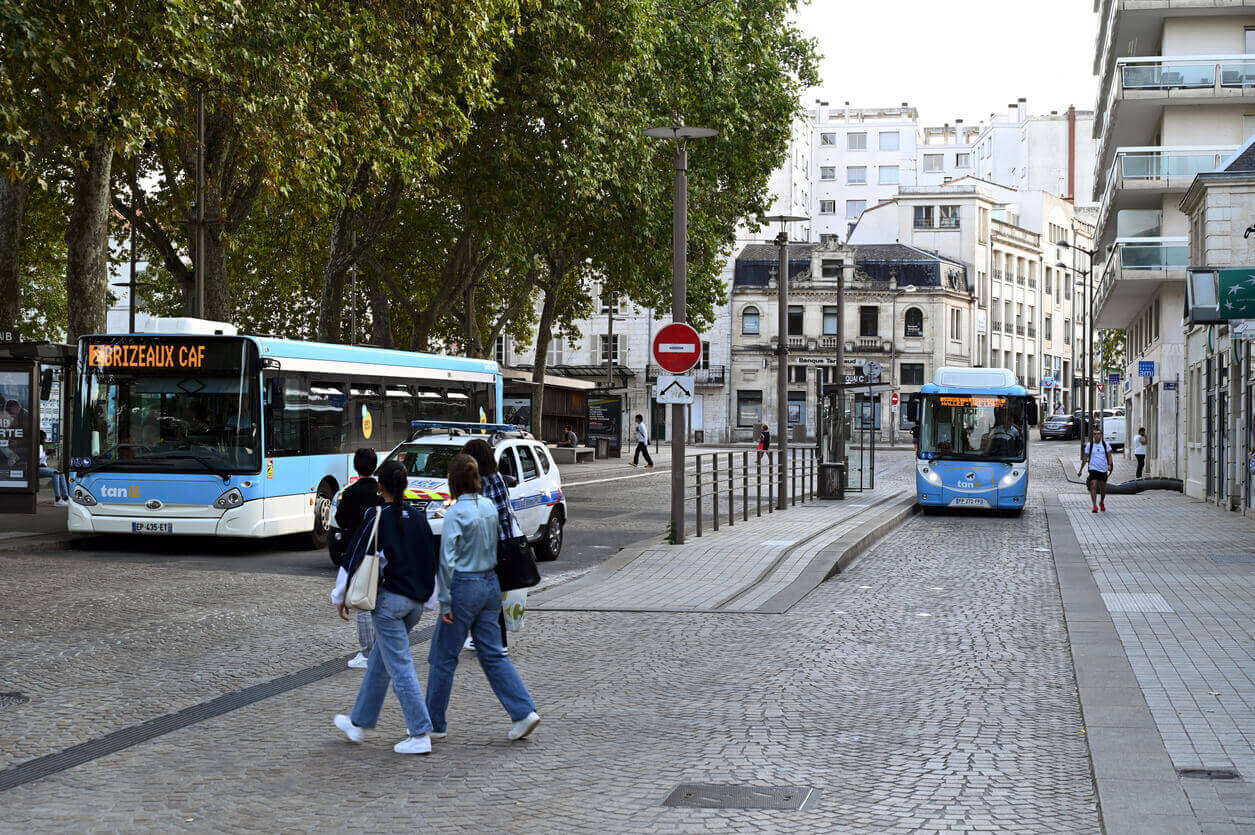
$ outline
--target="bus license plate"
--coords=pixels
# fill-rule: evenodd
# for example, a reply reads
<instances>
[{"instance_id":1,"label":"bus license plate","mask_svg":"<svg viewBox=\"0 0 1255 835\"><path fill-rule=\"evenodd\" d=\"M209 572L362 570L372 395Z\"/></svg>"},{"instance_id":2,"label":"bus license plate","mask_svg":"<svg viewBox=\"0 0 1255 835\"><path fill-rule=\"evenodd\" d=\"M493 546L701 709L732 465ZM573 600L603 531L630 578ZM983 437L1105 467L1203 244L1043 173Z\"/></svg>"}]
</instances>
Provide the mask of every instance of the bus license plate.
<instances>
[{"instance_id":1,"label":"bus license plate","mask_svg":"<svg viewBox=\"0 0 1255 835\"><path fill-rule=\"evenodd\" d=\"M962 506L989 507L989 502L981 498L966 497L962 498L955 498L951 503L952 506Z\"/></svg>"},{"instance_id":2,"label":"bus license plate","mask_svg":"<svg viewBox=\"0 0 1255 835\"><path fill-rule=\"evenodd\" d=\"M164 522L132 522L132 531L138 533L173 533L173 528L172 523Z\"/></svg>"}]
</instances>

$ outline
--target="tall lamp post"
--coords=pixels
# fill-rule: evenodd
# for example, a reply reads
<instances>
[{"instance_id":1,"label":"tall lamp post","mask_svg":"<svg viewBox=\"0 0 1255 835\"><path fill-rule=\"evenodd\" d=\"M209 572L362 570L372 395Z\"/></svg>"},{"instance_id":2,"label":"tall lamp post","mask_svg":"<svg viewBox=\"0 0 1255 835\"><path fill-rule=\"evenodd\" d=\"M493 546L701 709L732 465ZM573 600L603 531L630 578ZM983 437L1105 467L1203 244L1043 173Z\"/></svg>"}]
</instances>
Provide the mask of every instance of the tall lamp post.
<instances>
[{"instance_id":1,"label":"tall lamp post","mask_svg":"<svg viewBox=\"0 0 1255 835\"><path fill-rule=\"evenodd\" d=\"M718 131L708 128L678 125L648 128L644 134L650 137L672 140L674 148L673 221L673 279L672 322L686 323L687 264L687 140L715 137ZM674 404L671 413L672 438L671 443L671 515L672 543L683 544L685 537L684 488L685 423L683 405Z\"/></svg>"},{"instance_id":2,"label":"tall lamp post","mask_svg":"<svg viewBox=\"0 0 1255 835\"><path fill-rule=\"evenodd\" d=\"M778 307L777 370L777 446L779 453L777 504L778 509L786 509L788 504L788 463L787 459L788 443L787 433L788 425L787 379L788 341L788 237L787 224L798 221L806 221L808 217L783 214L763 217L762 221L781 224L781 230L774 240L779 254L777 275Z\"/></svg>"},{"instance_id":3,"label":"tall lamp post","mask_svg":"<svg viewBox=\"0 0 1255 835\"><path fill-rule=\"evenodd\" d=\"M1084 303L1085 315L1085 330L1086 378L1085 422L1091 424L1089 432L1092 432L1095 393L1094 389L1093 346L1094 336L1093 313L1093 284L1092 280L1093 262L1096 251L1081 246L1075 242L1064 239L1055 243L1059 247L1072 249L1074 253L1079 252L1087 256L1088 269L1080 270L1073 266L1073 270L1084 277L1086 299ZM1085 441L1081 441L1082 455ZM1073 229L1073 238L1077 237Z\"/></svg>"},{"instance_id":4,"label":"tall lamp post","mask_svg":"<svg viewBox=\"0 0 1255 835\"><path fill-rule=\"evenodd\" d=\"M897 356L898 321L896 317L896 306L899 295L899 289L903 293L914 293L918 291L918 287L914 285L900 287L898 283L900 277L896 268L890 270L894 293L891 310L891 354L890 377L900 391L901 385L901 376L898 371ZM889 442L892 447L896 442L897 414L891 405L890 413Z\"/></svg>"}]
</instances>

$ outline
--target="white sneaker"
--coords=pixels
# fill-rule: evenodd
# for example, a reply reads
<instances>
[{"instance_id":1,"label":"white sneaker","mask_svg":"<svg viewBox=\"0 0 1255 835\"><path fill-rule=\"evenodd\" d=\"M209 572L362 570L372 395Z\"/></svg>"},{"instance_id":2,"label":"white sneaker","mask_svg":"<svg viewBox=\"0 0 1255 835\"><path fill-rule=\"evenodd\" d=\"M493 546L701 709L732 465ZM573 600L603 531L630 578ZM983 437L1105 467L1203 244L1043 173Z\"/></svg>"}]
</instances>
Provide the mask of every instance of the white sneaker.
<instances>
[{"instance_id":1,"label":"white sneaker","mask_svg":"<svg viewBox=\"0 0 1255 835\"><path fill-rule=\"evenodd\" d=\"M508 735L508 740L515 741L521 739L529 735L540 722L540 718L538 714L533 711L524 718L514 723Z\"/></svg>"},{"instance_id":2,"label":"white sneaker","mask_svg":"<svg viewBox=\"0 0 1255 835\"><path fill-rule=\"evenodd\" d=\"M348 738L352 743L362 743L365 729L355 725L349 716L341 714L334 716L334 723Z\"/></svg>"},{"instance_id":3,"label":"white sneaker","mask_svg":"<svg viewBox=\"0 0 1255 835\"><path fill-rule=\"evenodd\" d=\"M426 734L422 736L410 736L395 745L393 751L399 754L426 754L430 753L432 749L430 736Z\"/></svg>"},{"instance_id":4,"label":"white sneaker","mask_svg":"<svg viewBox=\"0 0 1255 835\"><path fill-rule=\"evenodd\" d=\"M436 741L443 740L448 736L448 732L437 732L433 730L428 735L429 738Z\"/></svg>"},{"instance_id":5,"label":"white sneaker","mask_svg":"<svg viewBox=\"0 0 1255 835\"><path fill-rule=\"evenodd\" d=\"M69 501L65 499L59 499L54 502L55 507L69 507Z\"/></svg>"},{"instance_id":6,"label":"white sneaker","mask_svg":"<svg viewBox=\"0 0 1255 835\"><path fill-rule=\"evenodd\" d=\"M472 637L468 636L464 643L463 649L468 650L473 652L476 651L476 648Z\"/></svg>"},{"instance_id":7,"label":"white sneaker","mask_svg":"<svg viewBox=\"0 0 1255 835\"><path fill-rule=\"evenodd\" d=\"M347 663L347 668L358 669L365 669L368 665L368 658L363 653L359 652L351 659Z\"/></svg>"},{"instance_id":8,"label":"white sneaker","mask_svg":"<svg viewBox=\"0 0 1255 835\"><path fill-rule=\"evenodd\" d=\"M502 648L502 652L504 656L509 656L510 652L509 651L509 647L507 646Z\"/></svg>"}]
</instances>

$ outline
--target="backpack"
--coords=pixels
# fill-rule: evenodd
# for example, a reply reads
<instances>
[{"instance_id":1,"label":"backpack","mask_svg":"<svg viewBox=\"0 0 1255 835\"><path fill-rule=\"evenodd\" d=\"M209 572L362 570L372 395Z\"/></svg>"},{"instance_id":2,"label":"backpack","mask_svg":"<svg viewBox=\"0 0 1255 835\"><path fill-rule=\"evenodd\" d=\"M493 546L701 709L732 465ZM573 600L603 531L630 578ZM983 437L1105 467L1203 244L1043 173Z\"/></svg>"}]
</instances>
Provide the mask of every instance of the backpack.
<instances>
[{"instance_id":1,"label":"backpack","mask_svg":"<svg viewBox=\"0 0 1255 835\"><path fill-rule=\"evenodd\" d=\"M1111 448L1104 438L1102 445L1106 454L1107 468L1107 472L1111 474L1114 470L1114 460ZM1093 443L1092 441L1087 444L1086 451L1086 459L1087 467L1089 462L1092 451Z\"/></svg>"}]
</instances>

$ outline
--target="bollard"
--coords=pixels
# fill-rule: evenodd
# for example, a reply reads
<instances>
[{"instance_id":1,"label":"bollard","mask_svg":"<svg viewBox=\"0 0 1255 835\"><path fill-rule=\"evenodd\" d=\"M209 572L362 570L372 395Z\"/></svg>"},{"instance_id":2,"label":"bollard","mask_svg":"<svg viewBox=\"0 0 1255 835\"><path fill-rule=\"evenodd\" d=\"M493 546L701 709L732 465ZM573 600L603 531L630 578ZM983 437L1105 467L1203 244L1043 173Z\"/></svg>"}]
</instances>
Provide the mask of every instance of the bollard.
<instances>
[{"instance_id":1,"label":"bollard","mask_svg":"<svg viewBox=\"0 0 1255 835\"><path fill-rule=\"evenodd\" d=\"M768 511L769 515L773 513L775 504L774 495L774 487L776 482L774 470L774 450L767 453L768 459Z\"/></svg>"},{"instance_id":2,"label":"bollard","mask_svg":"<svg viewBox=\"0 0 1255 835\"><path fill-rule=\"evenodd\" d=\"M733 452L728 452L728 497L729 527L733 526L735 518L734 507L735 471Z\"/></svg>"},{"instance_id":3,"label":"bollard","mask_svg":"<svg viewBox=\"0 0 1255 835\"><path fill-rule=\"evenodd\" d=\"M712 457L712 476L711 480L712 484L712 529L717 532L719 528L718 495L719 493L718 462L717 453L711 453Z\"/></svg>"},{"instance_id":4,"label":"bollard","mask_svg":"<svg viewBox=\"0 0 1255 835\"><path fill-rule=\"evenodd\" d=\"M762 512L762 479L761 452L756 457L756 516L761 518Z\"/></svg>"},{"instance_id":5,"label":"bollard","mask_svg":"<svg viewBox=\"0 0 1255 835\"><path fill-rule=\"evenodd\" d=\"M702 515L701 494L702 480L701 455L696 455L695 468L695 487L696 509L696 537L702 537Z\"/></svg>"},{"instance_id":6,"label":"bollard","mask_svg":"<svg viewBox=\"0 0 1255 835\"><path fill-rule=\"evenodd\" d=\"M743 521L748 521L748 452L743 452L742 469L743 503Z\"/></svg>"}]
</instances>

